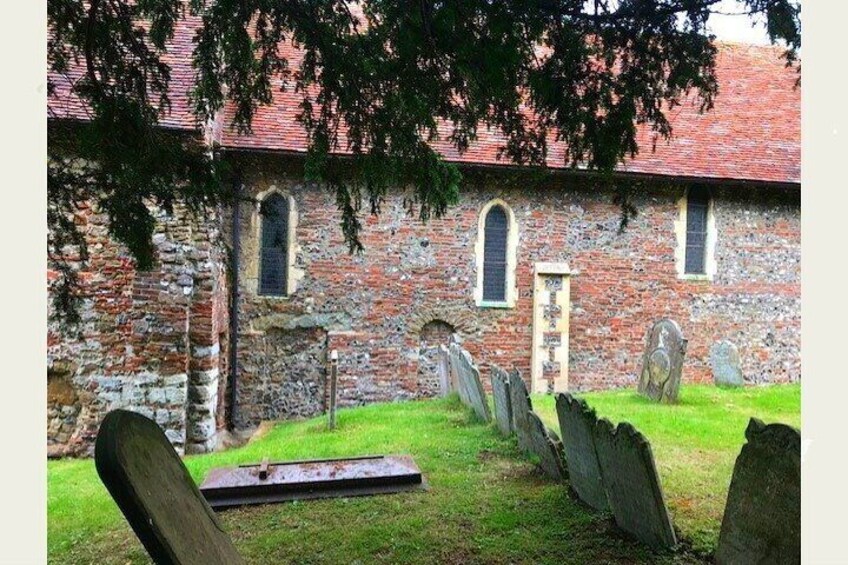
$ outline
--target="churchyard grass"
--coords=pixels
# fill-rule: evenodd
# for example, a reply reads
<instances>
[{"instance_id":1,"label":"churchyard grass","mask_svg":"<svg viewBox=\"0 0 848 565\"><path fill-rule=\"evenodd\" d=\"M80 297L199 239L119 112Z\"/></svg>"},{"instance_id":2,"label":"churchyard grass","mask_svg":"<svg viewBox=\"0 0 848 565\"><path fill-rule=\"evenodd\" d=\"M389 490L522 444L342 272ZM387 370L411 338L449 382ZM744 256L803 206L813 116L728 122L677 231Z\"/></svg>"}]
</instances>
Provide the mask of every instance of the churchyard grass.
<instances>
[{"instance_id":1,"label":"churchyard grass","mask_svg":"<svg viewBox=\"0 0 848 565\"><path fill-rule=\"evenodd\" d=\"M614 422L629 421L650 440L668 507L675 524L697 551L712 551L716 546L722 517L735 461L745 440L744 433L750 417L757 417L767 423L780 422L796 427L801 425L800 402L800 385L736 388L718 388L710 385L688 386L684 384L680 389L679 403L672 405L660 405L627 390L580 394L599 415ZM533 395L534 409L549 427L559 430L553 396Z\"/></svg>"},{"instance_id":2,"label":"churchyard grass","mask_svg":"<svg viewBox=\"0 0 848 565\"><path fill-rule=\"evenodd\" d=\"M554 484L520 454L513 439L502 439L493 425L481 425L456 398L376 405L338 411L336 431L327 430L325 418L279 424L262 437L241 448L184 459L194 479L200 481L211 467L258 461L265 455L273 460L402 453L412 454L430 484L429 491L385 496L301 502L223 511L222 522L245 559L254 563L469 563L700 562L714 549L733 464L743 442L748 416L800 425L800 386L788 386L723 391L710 386L683 386L679 406L658 405L638 398L632 390L585 394L588 401L603 416L631 421L650 439L672 516L682 535L684 550L676 554L651 552L617 534L608 515L595 513L571 498L563 486ZM148 558L97 477L92 460L48 461L48 558L51 563L146 563ZM552 396L533 396L534 407L548 425L558 430Z\"/></svg>"}]
</instances>

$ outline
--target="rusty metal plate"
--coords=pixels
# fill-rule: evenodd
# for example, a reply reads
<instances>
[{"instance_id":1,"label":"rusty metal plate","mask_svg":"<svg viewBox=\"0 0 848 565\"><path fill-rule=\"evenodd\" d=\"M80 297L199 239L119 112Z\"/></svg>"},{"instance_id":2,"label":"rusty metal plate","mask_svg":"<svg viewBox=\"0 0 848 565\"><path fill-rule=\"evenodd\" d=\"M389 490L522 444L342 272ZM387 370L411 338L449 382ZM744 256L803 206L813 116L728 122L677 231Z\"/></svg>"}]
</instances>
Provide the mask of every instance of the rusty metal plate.
<instances>
[{"instance_id":1,"label":"rusty metal plate","mask_svg":"<svg viewBox=\"0 0 848 565\"><path fill-rule=\"evenodd\" d=\"M259 464L212 469L200 487L201 492L212 507L217 509L250 504L258 504L320 498L360 496L399 492L427 488L422 474L410 456L381 456L278 462L263 461Z\"/></svg>"}]
</instances>

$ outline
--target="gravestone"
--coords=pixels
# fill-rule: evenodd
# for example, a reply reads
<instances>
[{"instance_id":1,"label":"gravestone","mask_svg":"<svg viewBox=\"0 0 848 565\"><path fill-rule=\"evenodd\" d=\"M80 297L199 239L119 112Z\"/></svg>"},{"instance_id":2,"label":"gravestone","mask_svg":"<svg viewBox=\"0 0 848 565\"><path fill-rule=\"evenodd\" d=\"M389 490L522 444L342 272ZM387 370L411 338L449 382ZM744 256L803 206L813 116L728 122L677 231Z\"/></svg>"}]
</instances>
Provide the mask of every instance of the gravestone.
<instances>
[{"instance_id":1,"label":"gravestone","mask_svg":"<svg viewBox=\"0 0 848 565\"><path fill-rule=\"evenodd\" d=\"M491 378L494 406L494 412L496 424L502 435L507 436L511 435L513 431L513 419L509 386L509 375L500 368L496 366L492 366L492 373Z\"/></svg>"},{"instance_id":2,"label":"gravestone","mask_svg":"<svg viewBox=\"0 0 848 565\"><path fill-rule=\"evenodd\" d=\"M716 386L733 387L739 387L744 385L744 378L741 370L739 353L737 348L731 341L723 340L716 343L711 347L709 355L709 361Z\"/></svg>"},{"instance_id":3,"label":"gravestone","mask_svg":"<svg viewBox=\"0 0 848 565\"><path fill-rule=\"evenodd\" d=\"M539 458L540 466L548 476L557 481L562 481L566 476L563 458L563 449L562 442L555 433L547 428L536 413L530 411L528 417L530 434L531 452Z\"/></svg>"},{"instance_id":4,"label":"gravestone","mask_svg":"<svg viewBox=\"0 0 848 565\"><path fill-rule=\"evenodd\" d=\"M569 481L580 499L595 509L603 511L609 510L609 505L603 483L594 441L594 428L597 422L596 412L588 406L584 400L576 398L569 393L559 393L556 398L556 405Z\"/></svg>"},{"instance_id":5,"label":"gravestone","mask_svg":"<svg viewBox=\"0 0 848 565\"><path fill-rule=\"evenodd\" d=\"M450 367L450 362L447 348L444 344L440 344L437 353L437 372L439 380L440 392L440 396L447 396L452 390L451 384Z\"/></svg>"},{"instance_id":6,"label":"gravestone","mask_svg":"<svg viewBox=\"0 0 848 565\"><path fill-rule=\"evenodd\" d=\"M462 364L463 364L461 352L462 350L460 346L454 343L450 343L448 350L449 362L450 367L451 379L456 385L456 390L460 398L461 402L467 406L470 406L470 402L465 381L460 374Z\"/></svg>"},{"instance_id":7,"label":"gravestone","mask_svg":"<svg viewBox=\"0 0 848 565\"><path fill-rule=\"evenodd\" d=\"M449 386L450 390L459 393L459 385L457 373L453 366L453 362L451 355L450 344L454 343L458 344L460 343L458 335L455 333L450 335L447 346L441 345L444 349L445 357L447 363L447 367L449 382Z\"/></svg>"},{"instance_id":8,"label":"gravestone","mask_svg":"<svg viewBox=\"0 0 848 565\"><path fill-rule=\"evenodd\" d=\"M745 432L747 443L743 446L735 464L720 532L716 560L720 564L751 563L792 564L801 562L801 497L800 434L798 430L783 424L766 424L752 417Z\"/></svg>"},{"instance_id":9,"label":"gravestone","mask_svg":"<svg viewBox=\"0 0 848 565\"><path fill-rule=\"evenodd\" d=\"M649 546L657 548L676 546L676 538L665 502L650 445L646 438L629 423L620 423L615 430L609 421L603 418L594 426L595 447L609 505L618 527Z\"/></svg>"},{"instance_id":10,"label":"gravestone","mask_svg":"<svg viewBox=\"0 0 848 565\"><path fill-rule=\"evenodd\" d=\"M181 565L224 565L244 563L166 436L155 422L139 414L124 410L115 410L106 415L99 430L95 445L95 463L98 474L134 531L155 563Z\"/></svg>"},{"instance_id":11,"label":"gravestone","mask_svg":"<svg viewBox=\"0 0 848 565\"><path fill-rule=\"evenodd\" d=\"M526 385L517 370L514 370L509 373L509 391L510 395L513 419L513 429L517 437L519 448L523 451L528 453L532 452L532 439L530 435L530 426L529 415L532 410L532 404L527 389Z\"/></svg>"},{"instance_id":12,"label":"gravestone","mask_svg":"<svg viewBox=\"0 0 848 565\"><path fill-rule=\"evenodd\" d=\"M455 352L452 357L452 362L456 361L457 370L457 374L460 384L460 388L464 390L464 399L462 394L460 395L466 405L472 408L479 419L485 422L491 422L491 414L486 395L480 377L478 368L474 364L470 354L465 350L456 344L451 344L451 347Z\"/></svg>"},{"instance_id":13,"label":"gravestone","mask_svg":"<svg viewBox=\"0 0 848 565\"><path fill-rule=\"evenodd\" d=\"M680 327L671 319L662 319L654 324L648 333L638 390L640 394L659 402L676 402L682 373L682 369L688 341L684 339Z\"/></svg>"}]
</instances>

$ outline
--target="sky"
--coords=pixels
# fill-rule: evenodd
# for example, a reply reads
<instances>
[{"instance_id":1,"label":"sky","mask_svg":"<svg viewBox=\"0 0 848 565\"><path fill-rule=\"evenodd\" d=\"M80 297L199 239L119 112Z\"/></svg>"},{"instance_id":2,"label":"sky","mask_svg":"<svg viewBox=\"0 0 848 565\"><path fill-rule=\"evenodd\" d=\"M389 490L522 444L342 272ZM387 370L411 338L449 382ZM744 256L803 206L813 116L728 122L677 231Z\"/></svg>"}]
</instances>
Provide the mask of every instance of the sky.
<instances>
[{"instance_id":1,"label":"sky","mask_svg":"<svg viewBox=\"0 0 848 565\"><path fill-rule=\"evenodd\" d=\"M746 15L725 15L714 13L710 18L708 23L711 32L715 34L718 39L722 40L766 45L770 43L765 28L762 24L752 27L753 20ZM736 0L723 0L714 7L714 11L730 14L742 12L745 7Z\"/></svg>"},{"instance_id":2,"label":"sky","mask_svg":"<svg viewBox=\"0 0 848 565\"><path fill-rule=\"evenodd\" d=\"M745 5L737 0L722 0L712 7L713 13L708 21L709 31L713 33L721 40L764 45L770 44L763 22L763 18L759 18L756 26L752 26L755 20L745 14ZM585 9L591 10L594 0L585 0Z\"/></svg>"}]
</instances>

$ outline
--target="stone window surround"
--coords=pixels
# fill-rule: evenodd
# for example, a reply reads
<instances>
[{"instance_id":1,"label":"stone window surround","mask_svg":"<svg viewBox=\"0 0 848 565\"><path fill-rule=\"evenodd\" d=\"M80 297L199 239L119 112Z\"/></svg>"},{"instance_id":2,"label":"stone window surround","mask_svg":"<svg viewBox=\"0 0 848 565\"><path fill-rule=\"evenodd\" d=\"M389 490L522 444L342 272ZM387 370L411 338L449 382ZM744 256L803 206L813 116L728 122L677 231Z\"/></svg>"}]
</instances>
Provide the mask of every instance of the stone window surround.
<instances>
[{"instance_id":1,"label":"stone window surround","mask_svg":"<svg viewBox=\"0 0 848 565\"><path fill-rule=\"evenodd\" d=\"M254 207L251 216L252 227L251 231L255 239L257 253L246 267L246 276L250 281L257 297L269 300L288 300L295 291L304 274L303 270L296 267L296 259L299 248L296 239L296 233L298 218L298 210L296 201L292 195L279 189L275 186L271 186L266 190L258 193L255 198ZM260 210L261 203L274 192L287 199L289 211L287 241L287 263L286 292L282 295L259 294L259 273L261 258L262 224Z\"/></svg>"},{"instance_id":2,"label":"stone window surround","mask_svg":"<svg viewBox=\"0 0 848 565\"><path fill-rule=\"evenodd\" d=\"M475 246L476 280L474 291L474 299L477 306L483 308L514 308L518 294L516 282L517 249L518 241L518 227L513 210L503 199L495 198L485 204L478 215L477 238ZM506 297L506 301L483 301L483 268L485 237L485 220L489 210L494 206L501 206L507 214L508 223L507 244Z\"/></svg>"},{"instance_id":3,"label":"stone window surround","mask_svg":"<svg viewBox=\"0 0 848 565\"><path fill-rule=\"evenodd\" d=\"M674 223L674 228L677 244L675 251L675 265L678 279L692 281L713 281L717 271L717 264L715 256L717 233L715 213L715 198L710 195L707 213L707 235L705 247L705 273L685 273L685 262L687 231L687 207L689 188L687 187L677 202L678 208L678 218Z\"/></svg>"}]
</instances>

